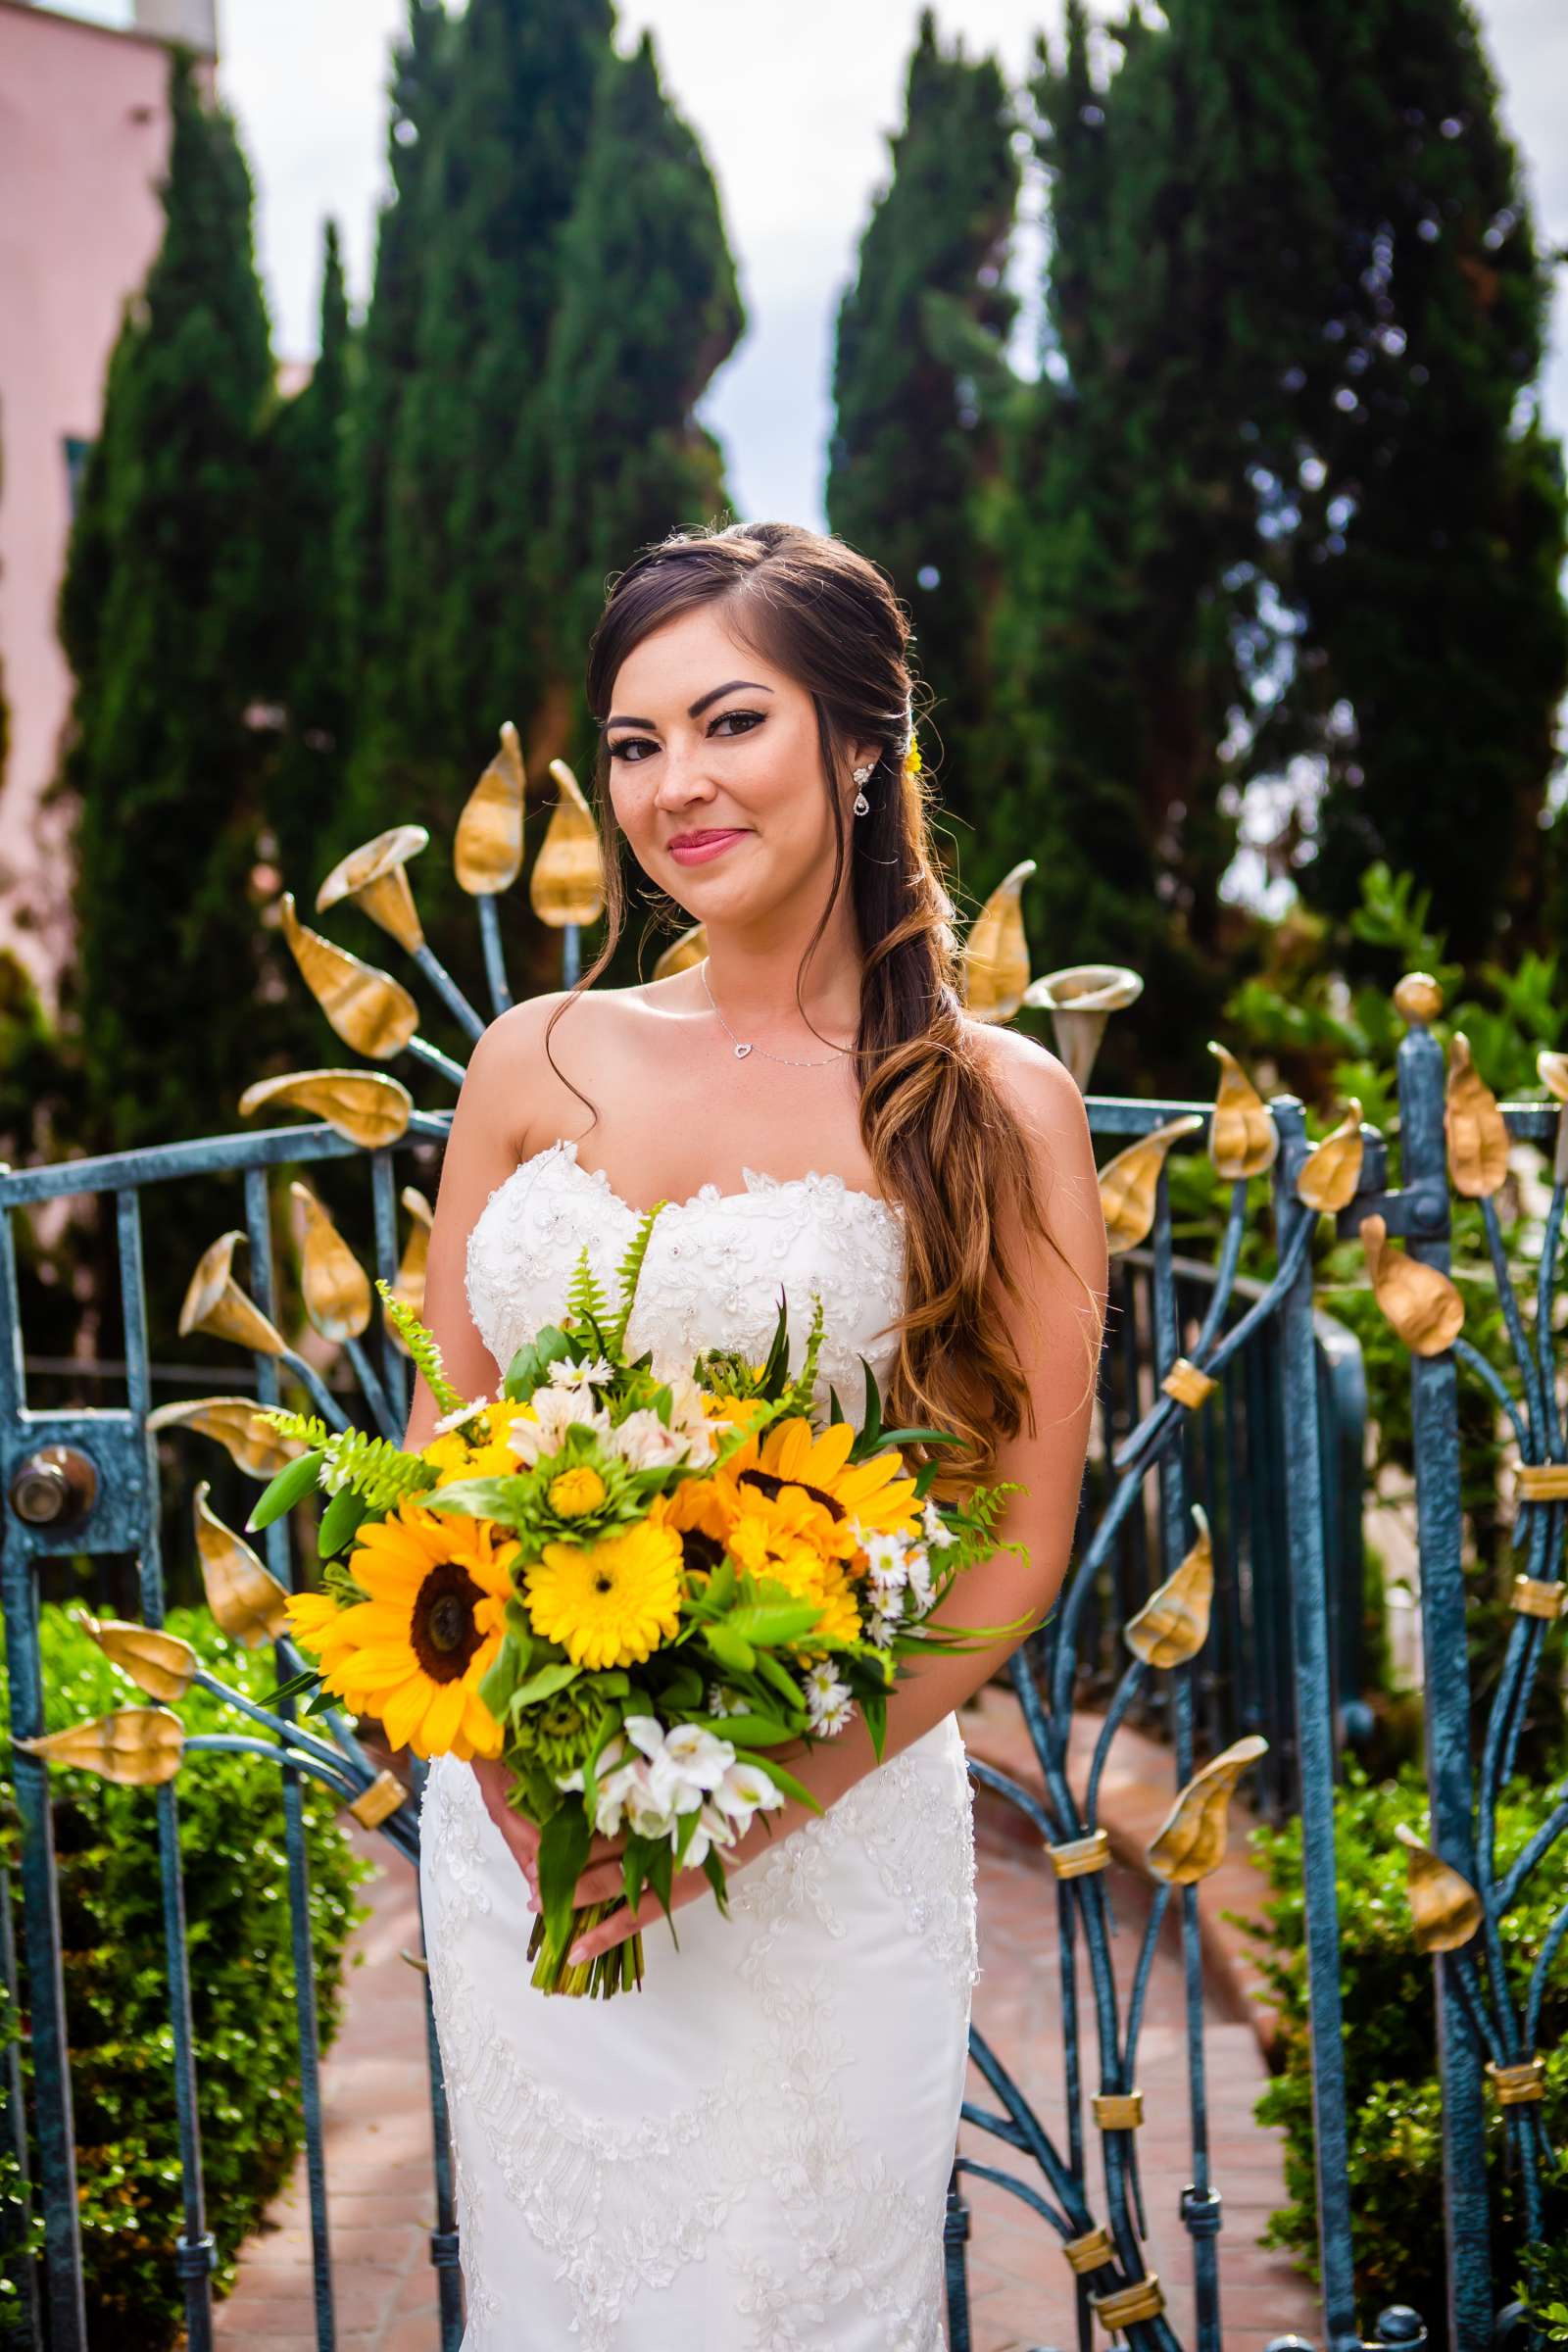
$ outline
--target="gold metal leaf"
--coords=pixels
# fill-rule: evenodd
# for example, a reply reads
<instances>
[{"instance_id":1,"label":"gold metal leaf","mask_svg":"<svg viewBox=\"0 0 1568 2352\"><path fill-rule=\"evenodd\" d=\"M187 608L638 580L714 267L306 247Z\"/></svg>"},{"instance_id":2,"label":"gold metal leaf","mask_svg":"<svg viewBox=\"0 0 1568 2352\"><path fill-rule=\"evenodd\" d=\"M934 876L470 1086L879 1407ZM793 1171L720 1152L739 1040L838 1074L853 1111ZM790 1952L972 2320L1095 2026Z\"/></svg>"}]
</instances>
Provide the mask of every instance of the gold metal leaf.
<instances>
[{"instance_id":1,"label":"gold metal leaf","mask_svg":"<svg viewBox=\"0 0 1568 2352\"><path fill-rule=\"evenodd\" d=\"M541 920L555 927L593 923L603 910L603 874L597 825L572 769L558 758L548 764L561 793L530 873L529 890L531 907Z\"/></svg>"},{"instance_id":2,"label":"gold metal leaf","mask_svg":"<svg viewBox=\"0 0 1568 2352\"><path fill-rule=\"evenodd\" d=\"M416 1000L392 975L360 959L299 921L292 893L284 893L281 902L282 931L300 971L334 1030L351 1049L376 1060L388 1059L401 1052L417 1029L419 1014Z\"/></svg>"},{"instance_id":3,"label":"gold metal leaf","mask_svg":"<svg viewBox=\"0 0 1568 2352\"><path fill-rule=\"evenodd\" d=\"M1167 1668L1187 1662L1200 1650L1208 1636L1214 1584L1214 1568L1209 1525L1201 1505L1191 1506L1200 1531L1198 1538L1175 1571L1123 1628L1123 1639L1137 1656L1152 1667Z\"/></svg>"},{"instance_id":4,"label":"gold metal leaf","mask_svg":"<svg viewBox=\"0 0 1568 2352\"><path fill-rule=\"evenodd\" d=\"M654 967L653 978L657 980L667 978L682 970L695 967L708 955L708 941L705 924L699 922L686 930L661 954Z\"/></svg>"},{"instance_id":5,"label":"gold metal leaf","mask_svg":"<svg viewBox=\"0 0 1568 2352\"><path fill-rule=\"evenodd\" d=\"M270 1355L280 1355L286 1351L282 1337L233 1278L231 1268L234 1246L247 1238L240 1229L229 1229L211 1244L199 1261L182 1302L177 1325L180 1337L199 1330Z\"/></svg>"},{"instance_id":6,"label":"gold metal leaf","mask_svg":"<svg viewBox=\"0 0 1568 2352\"><path fill-rule=\"evenodd\" d=\"M150 1431L183 1425L221 1443L239 1468L256 1479L269 1480L305 1449L298 1442L284 1439L272 1426L260 1418L255 1400L242 1397L215 1396L168 1403L147 1414L146 1426Z\"/></svg>"},{"instance_id":7,"label":"gold metal leaf","mask_svg":"<svg viewBox=\"0 0 1568 2352\"><path fill-rule=\"evenodd\" d=\"M194 1525L208 1603L221 1630L246 1647L256 1647L285 1632L287 1592L241 1537L225 1526L208 1506L209 1482L201 1481L194 1493Z\"/></svg>"},{"instance_id":8,"label":"gold metal leaf","mask_svg":"<svg viewBox=\"0 0 1568 2352\"><path fill-rule=\"evenodd\" d=\"M178 1717L163 1707L122 1709L51 1735L16 1741L15 1745L55 1765L90 1771L109 1781L127 1786L153 1786L172 1780L180 1769L183 1730Z\"/></svg>"},{"instance_id":9,"label":"gold metal leaf","mask_svg":"<svg viewBox=\"0 0 1568 2352\"><path fill-rule=\"evenodd\" d=\"M1031 981L1022 994L1024 1005L1050 1010L1057 1052L1082 1093L1086 1091L1109 1014L1132 1004L1143 992L1143 978L1129 967L1102 964L1081 964L1060 968Z\"/></svg>"},{"instance_id":10,"label":"gold metal leaf","mask_svg":"<svg viewBox=\"0 0 1568 2352\"><path fill-rule=\"evenodd\" d=\"M377 1149L394 1143L405 1134L414 1105L410 1091L387 1073L345 1069L320 1069L291 1072L253 1083L240 1097L238 1108L246 1116L266 1107L284 1104L311 1112L363 1149Z\"/></svg>"},{"instance_id":11,"label":"gold metal leaf","mask_svg":"<svg viewBox=\"0 0 1568 2352\"><path fill-rule=\"evenodd\" d=\"M1475 1067L1466 1036L1455 1030L1450 1043L1446 1086L1445 1120L1450 1177L1456 1190L1466 1198L1482 1199L1497 1192L1507 1177L1510 1144L1507 1128L1495 1098Z\"/></svg>"},{"instance_id":12,"label":"gold metal leaf","mask_svg":"<svg viewBox=\"0 0 1568 2352\"><path fill-rule=\"evenodd\" d=\"M1432 975L1419 971L1404 974L1393 990L1393 1003L1406 1024L1428 1025L1443 1011L1444 998L1442 987Z\"/></svg>"},{"instance_id":13,"label":"gold metal leaf","mask_svg":"<svg viewBox=\"0 0 1568 2352\"><path fill-rule=\"evenodd\" d=\"M302 1250L301 1284L305 1306L315 1328L323 1338L340 1343L349 1338L357 1338L368 1327L371 1311L371 1291L369 1281L354 1252L309 1186L296 1179L290 1185L291 1194L303 1206L306 1223Z\"/></svg>"},{"instance_id":14,"label":"gold metal leaf","mask_svg":"<svg viewBox=\"0 0 1568 2352\"><path fill-rule=\"evenodd\" d=\"M429 1239L433 1223L433 1211L425 1196L413 1186L406 1186L400 1195L401 1202L414 1221L391 1288L394 1297L422 1320L426 1278ZM387 1329L394 1345L405 1356L410 1353L408 1345L394 1323L388 1318Z\"/></svg>"},{"instance_id":15,"label":"gold metal leaf","mask_svg":"<svg viewBox=\"0 0 1568 2352\"><path fill-rule=\"evenodd\" d=\"M87 1632L113 1663L155 1699L166 1702L178 1700L187 1690L200 1663L190 1643L165 1631L125 1621L98 1621L89 1616L83 1619Z\"/></svg>"},{"instance_id":16,"label":"gold metal leaf","mask_svg":"<svg viewBox=\"0 0 1568 2352\"><path fill-rule=\"evenodd\" d=\"M509 720L500 728L500 748L471 792L460 815L454 839L453 865L460 887L472 896L495 896L509 888L520 872L522 862L526 781L521 747L514 724Z\"/></svg>"},{"instance_id":17,"label":"gold metal leaf","mask_svg":"<svg viewBox=\"0 0 1568 2352\"><path fill-rule=\"evenodd\" d=\"M1541 1082L1558 1102L1568 1104L1568 1054L1543 1049L1537 1054L1537 1068Z\"/></svg>"},{"instance_id":18,"label":"gold metal leaf","mask_svg":"<svg viewBox=\"0 0 1568 2352\"><path fill-rule=\"evenodd\" d=\"M1397 1823L1394 1834L1406 1850L1406 1890L1418 1946L1426 1953L1458 1949L1473 1938L1483 1919L1483 1903L1477 1891L1459 1872L1444 1861L1404 1824Z\"/></svg>"},{"instance_id":19,"label":"gold metal leaf","mask_svg":"<svg viewBox=\"0 0 1568 2352\"><path fill-rule=\"evenodd\" d=\"M1147 1850L1150 1865L1158 1877L1173 1885L1194 1885L1214 1871L1224 1859L1227 1844L1229 1801L1241 1774L1267 1751L1268 1743L1260 1735L1250 1735L1236 1741L1194 1776L1180 1793L1168 1817Z\"/></svg>"},{"instance_id":20,"label":"gold metal leaf","mask_svg":"<svg viewBox=\"0 0 1568 2352\"><path fill-rule=\"evenodd\" d=\"M1209 1155L1219 1177L1231 1181L1251 1178L1266 1171L1274 1162L1278 1150L1278 1132L1273 1119L1251 1082L1228 1048L1209 1040L1208 1049L1221 1063L1221 1075L1208 1137Z\"/></svg>"},{"instance_id":21,"label":"gold metal leaf","mask_svg":"<svg viewBox=\"0 0 1568 2352\"><path fill-rule=\"evenodd\" d=\"M968 930L961 956L962 985L967 1011L976 1019L998 1024L1011 1019L1023 1004L1030 977L1029 953L1020 905L1022 885L1036 870L1035 860L1026 858L1015 865L991 893Z\"/></svg>"},{"instance_id":22,"label":"gold metal leaf","mask_svg":"<svg viewBox=\"0 0 1568 2352\"><path fill-rule=\"evenodd\" d=\"M318 889L315 907L318 913L335 904L351 901L413 955L423 945L423 932L406 870L407 862L428 845L428 829L416 824L401 824L383 832L351 853L333 868Z\"/></svg>"},{"instance_id":23,"label":"gold metal leaf","mask_svg":"<svg viewBox=\"0 0 1568 2352\"><path fill-rule=\"evenodd\" d=\"M1386 1220L1375 1214L1362 1219L1358 1226L1375 1298L1387 1320L1413 1352L1430 1357L1449 1347L1463 1325L1463 1301L1453 1283L1441 1270L1388 1246Z\"/></svg>"},{"instance_id":24,"label":"gold metal leaf","mask_svg":"<svg viewBox=\"0 0 1568 2352\"><path fill-rule=\"evenodd\" d=\"M1157 1185L1167 1152L1177 1140L1201 1128L1201 1116L1188 1112L1139 1138L1101 1168L1098 1181L1110 1254L1118 1254L1139 1246L1147 1238L1153 1221Z\"/></svg>"},{"instance_id":25,"label":"gold metal leaf","mask_svg":"<svg viewBox=\"0 0 1568 2352\"><path fill-rule=\"evenodd\" d=\"M1297 1177L1297 1194L1305 1205L1320 1213L1336 1213L1350 1203L1359 1185L1364 1158L1364 1140L1361 1133L1362 1106L1358 1099L1349 1098L1344 1119L1309 1152Z\"/></svg>"}]
</instances>

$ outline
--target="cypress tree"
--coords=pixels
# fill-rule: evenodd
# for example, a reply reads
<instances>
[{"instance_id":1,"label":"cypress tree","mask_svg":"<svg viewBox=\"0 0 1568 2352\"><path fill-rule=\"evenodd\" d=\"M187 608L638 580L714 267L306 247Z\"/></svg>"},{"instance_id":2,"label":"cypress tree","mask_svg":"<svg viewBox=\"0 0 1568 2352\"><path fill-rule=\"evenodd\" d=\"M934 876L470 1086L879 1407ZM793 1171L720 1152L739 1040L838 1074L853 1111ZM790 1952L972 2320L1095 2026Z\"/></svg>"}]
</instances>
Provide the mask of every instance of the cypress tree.
<instances>
[{"instance_id":1,"label":"cypress tree","mask_svg":"<svg viewBox=\"0 0 1568 2352\"><path fill-rule=\"evenodd\" d=\"M892 177L876 203L861 243L858 274L839 308L826 507L831 529L888 568L915 622L915 651L941 745L944 808L961 822L970 817L975 731L983 704L990 618L997 588L996 563L976 530L975 508L998 476L997 431L975 397L972 371L997 369L1017 304L1003 282L1019 181L1008 94L995 59L966 60L960 40L950 55L940 48L933 12L925 8L907 71L904 128L891 140Z\"/></svg>"},{"instance_id":2,"label":"cypress tree","mask_svg":"<svg viewBox=\"0 0 1568 2352\"><path fill-rule=\"evenodd\" d=\"M273 842L271 855L289 885L302 895L316 869L322 837L322 815L340 782L349 706L342 566L345 422L351 347L348 311L337 229L329 222L324 235L318 356L308 383L273 414L266 449L275 594L269 615L272 639L268 651L282 723L266 781L265 811Z\"/></svg>"},{"instance_id":3,"label":"cypress tree","mask_svg":"<svg viewBox=\"0 0 1568 2352\"><path fill-rule=\"evenodd\" d=\"M1314 344L1303 338L1303 516L1291 589L1304 620L1294 695L1300 733L1327 769L1314 853L1298 873L1308 900L1339 917L1354 908L1364 868L1380 858L1432 893L1432 919L1463 961L1544 938L1541 818L1554 760L1555 716L1568 681L1568 627L1561 590L1565 506L1561 451L1543 429L1532 391L1542 364L1549 292L1515 154L1498 122L1497 94L1473 12L1464 0L1348 0L1311 18L1339 237Z\"/></svg>"},{"instance_id":4,"label":"cypress tree","mask_svg":"<svg viewBox=\"0 0 1568 2352\"><path fill-rule=\"evenodd\" d=\"M569 749L585 772L597 737L580 703L587 642L602 608L607 573L624 565L640 545L713 518L725 502L722 457L715 439L692 416L693 406L738 341L745 319L712 175L697 139L661 89L652 37L646 30L632 58L609 57L575 210L562 241L560 288L545 397L533 415L537 445L531 470L550 486L549 525L534 547L534 598L557 621L541 701L546 716L536 729L554 749Z\"/></svg>"},{"instance_id":5,"label":"cypress tree","mask_svg":"<svg viewBox=\"0 0 1568 2352\"><path fill-rule=\"evenodd\" d=\"M248 885L255 855L261 739L246 717L264 681L259 651L268 592L257 436L271 384L268 322L251 252L251 181L229 119L199 96L188 57L175 55L171 77L172 139L162 244L141 296L129 309L111 362L101 432L89 459L62 594L60 627L76 684L63 781L76 803L74 898L79 947L63 997L79 1031L89 1128L99 1150L157 1143L229 1124L235 1093L251 1074L247 1048L259 949Z\"/></svg>"}]
</instances>

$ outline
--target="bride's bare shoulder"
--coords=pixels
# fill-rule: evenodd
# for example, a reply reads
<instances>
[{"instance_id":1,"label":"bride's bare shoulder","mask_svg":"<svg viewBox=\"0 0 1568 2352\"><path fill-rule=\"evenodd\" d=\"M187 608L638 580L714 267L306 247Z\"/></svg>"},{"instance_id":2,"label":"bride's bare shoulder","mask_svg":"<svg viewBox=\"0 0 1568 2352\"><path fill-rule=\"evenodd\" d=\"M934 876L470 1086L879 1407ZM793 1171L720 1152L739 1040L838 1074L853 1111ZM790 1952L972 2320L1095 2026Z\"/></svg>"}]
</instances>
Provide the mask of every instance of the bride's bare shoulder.
<instances>
[{"instance_id":1,"label":"bride's bare shoulder","mask_svg":"<svg viewBox=\"0 0 1568 2352\"><path fill-rule=\"evenodd\" d=\"M564 990L542 992L519 1001L490 1024L485 1041L495 1040L495 1059L530 1058L541 1051L548 1030L553 1052L574 1049L600 1052L616 1038L633 1038L661 1019L689 1005L690 996L684 973L666 979L622 987L594 986L579 993Z\"/></svg>"}]
</instances>

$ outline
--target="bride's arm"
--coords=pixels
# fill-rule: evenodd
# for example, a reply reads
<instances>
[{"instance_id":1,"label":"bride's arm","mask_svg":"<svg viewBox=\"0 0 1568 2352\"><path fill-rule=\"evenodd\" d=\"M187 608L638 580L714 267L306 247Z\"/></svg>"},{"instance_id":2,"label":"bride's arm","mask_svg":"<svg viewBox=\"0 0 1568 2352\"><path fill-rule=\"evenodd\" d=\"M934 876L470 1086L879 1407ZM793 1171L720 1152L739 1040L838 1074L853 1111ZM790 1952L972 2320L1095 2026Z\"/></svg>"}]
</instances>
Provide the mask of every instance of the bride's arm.
<instances>
[{"instance_id":1,"label":"bride's arm","mask_svg":"<svg viewBox=\"0 0 1568 2352\"><path fill-rule=\"evenodd\" d=\"M1106 1241L1087 1115L1076 1085L1059 1059L1015 1033L991 1032L997 1075L1017 1109L1032 1143L1039 1193L1055 1249L1014 1226L1000 1231L1000 1250L1039 1316L1018 1315L1007 1301L1011 1331L1027 1375L1035 1424L1000 1446L993 1480L1020 1482L997 1525L1001 1539L1026 1546L1023 1555L1000 1549L959 1577L933 1622L974 1626L1028 1620L1018 1636L959 1654L910 1660L888 1703L884 1760L919 1739L991 1678L1049 1612L1067 1570L1087 1451L1106 1290ZM825 1809L878 1762L859 1711L841 1735L789 1758L790 1768ZM725 1857L726 1868L740 1868L811 1816L798 1799L758 1819ZM661 1915L657 1896L648 1895L635 1920L623 1910L593 1931L581 1948L585 1958ZM578 1882L578 1903L609 1898L619 1886L619 1862L612 1859L592 1865ZM709 1889L701 1871L685 1871L674 1882L674 1901L695 1900Z\"/></svg>"}]
</instances>

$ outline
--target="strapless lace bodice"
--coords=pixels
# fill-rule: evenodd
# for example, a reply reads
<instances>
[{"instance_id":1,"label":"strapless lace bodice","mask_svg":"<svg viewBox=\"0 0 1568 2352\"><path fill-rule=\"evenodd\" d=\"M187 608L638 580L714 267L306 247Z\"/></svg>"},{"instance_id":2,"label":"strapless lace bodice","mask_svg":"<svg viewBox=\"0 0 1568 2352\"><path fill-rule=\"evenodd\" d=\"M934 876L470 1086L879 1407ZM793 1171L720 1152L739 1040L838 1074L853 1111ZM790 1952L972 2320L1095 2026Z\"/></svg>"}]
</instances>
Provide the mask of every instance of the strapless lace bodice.
<instances>
[{"instance_id":1,"label":"strapless lace bodice","mask_svg":"<svg viewBox=\"0 0 1568 2352\"><path fill-rule=\"evenodd\" d=\"M627 1339L632 1351L685 1370L705 1348L733 1348L758 1361L770 1345L782 1290L789 1303L791 1366L800 1364L809 1327L813 1290L821 1294L826 1319L814 1395L825 1413L831 1387L853 1420L863 1412L862 1354L883 1386L897 1348L884 1326L903 1309L904 1208L826 1173L780 1180L747 1167L743 1194L724 1194L712 1183L660 1214L643 1264ZM504 1374L515 1350L563 1306L566 1282L584 1245L598 1278L613 1293L614 1271L639 1221L637 1210L613 1191L605 1172L580 1166L576 1140L561 1140L526 1158L492 1192L468 1238L466 1288L474 1324Z\"/></svg>"}]
</instances>

